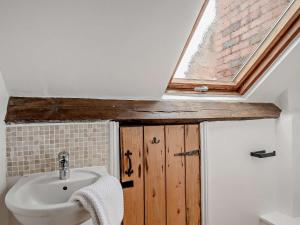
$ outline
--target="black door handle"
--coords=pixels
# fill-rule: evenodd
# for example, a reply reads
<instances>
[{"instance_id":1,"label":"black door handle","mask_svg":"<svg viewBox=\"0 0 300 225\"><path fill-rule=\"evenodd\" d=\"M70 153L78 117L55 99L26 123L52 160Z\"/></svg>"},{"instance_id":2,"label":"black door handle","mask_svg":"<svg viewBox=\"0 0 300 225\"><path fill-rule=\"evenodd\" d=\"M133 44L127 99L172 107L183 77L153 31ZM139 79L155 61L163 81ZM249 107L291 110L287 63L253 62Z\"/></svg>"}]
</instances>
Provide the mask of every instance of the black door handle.
<instances>
[{"instance_id":1,"label":"black door handle","mask_svg":"<svg viewBox=\"0 0 300 225\"><path fill-rule=\"evenodd\" d=\"M125 155L128 159L129 165L128 164L128 168L125 172L125 174L127 174L129 178L133 173L134 172L132 168L132 163L131 158L132 152L130 150L126 150L128 151L125 153Z\"/></svg>"}]
</instances>

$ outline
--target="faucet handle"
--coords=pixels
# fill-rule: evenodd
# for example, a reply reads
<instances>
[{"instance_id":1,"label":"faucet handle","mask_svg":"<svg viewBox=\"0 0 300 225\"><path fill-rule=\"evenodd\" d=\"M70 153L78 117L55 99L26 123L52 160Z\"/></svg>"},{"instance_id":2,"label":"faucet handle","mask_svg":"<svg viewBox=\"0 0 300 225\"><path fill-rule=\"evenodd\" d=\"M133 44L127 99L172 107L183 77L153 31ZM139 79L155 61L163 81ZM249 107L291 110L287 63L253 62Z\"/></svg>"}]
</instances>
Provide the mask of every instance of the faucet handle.
<instances>
[{"instance_id":1,"label":"faucet handle","mask_svg":"<svg viewBox=\"0 0 300 225\"><path fill-rule=\"evenodd\" d=\"M59 167L62 168L67 167L69 163L69 153L65 151L63 151L58 154Z\"/></svg>"},{"instance_id":2,"label":"faucet handle","mask_svg":"<svg viewBox=\"0 0 300 225\"><path fill-rule=\"evenodd\" d=\"M69 153L66 151L61 151L63 152L59 152L58 157L59 159L64 158L68 158L69 157Z\"/></svg>"}]
</instances>

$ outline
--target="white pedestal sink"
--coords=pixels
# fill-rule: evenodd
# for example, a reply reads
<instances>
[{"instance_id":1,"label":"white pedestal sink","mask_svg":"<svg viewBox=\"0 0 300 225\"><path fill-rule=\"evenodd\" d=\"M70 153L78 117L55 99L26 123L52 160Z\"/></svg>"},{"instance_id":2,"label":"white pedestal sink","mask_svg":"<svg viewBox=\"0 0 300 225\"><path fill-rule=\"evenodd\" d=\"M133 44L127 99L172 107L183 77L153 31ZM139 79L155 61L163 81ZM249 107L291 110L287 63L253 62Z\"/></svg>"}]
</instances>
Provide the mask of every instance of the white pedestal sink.
<instances>
[{"instance_id":1,"label":"white pedestal sink","mask_svg":"<svg viewBox=\"0 0 300 225\"><path fill-rule=\"evenodd\" d=\"M19 222L24 225L79 225L90 218L89 214L76 202L70 202L68 201L73 192L83 187L94 183L102 175L108 174L105 167L88 167L90 168L72 169L68 180L60 180L58 176L58 172L51 172L32 175L20 178L16 184L10 189L6 196L5 201L8 208Z\"/></svg>"}]
</instances>

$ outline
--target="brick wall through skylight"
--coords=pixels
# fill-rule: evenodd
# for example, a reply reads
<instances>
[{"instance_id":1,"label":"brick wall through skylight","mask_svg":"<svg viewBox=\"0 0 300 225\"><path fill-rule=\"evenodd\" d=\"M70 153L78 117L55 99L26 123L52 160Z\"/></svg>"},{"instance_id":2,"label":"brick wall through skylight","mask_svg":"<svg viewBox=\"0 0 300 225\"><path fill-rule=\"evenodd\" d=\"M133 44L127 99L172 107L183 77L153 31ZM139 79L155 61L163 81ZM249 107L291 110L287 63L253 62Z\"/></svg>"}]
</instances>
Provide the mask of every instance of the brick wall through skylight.
<instances>
[{"instance_id":1,"label":"brick wall through skylight","mask_svg":"<svg viewBox=\"0 0 300 225\"><path fill-rule=\"evenodd\" d=\"M235 76L245 63L251 54L255 51L283 13L287 8L290 2L289 0L209 0L204 12L189 44L173 78L181 78L203 80L226 81L232 81Z\"/></svg>"}]
</instances>

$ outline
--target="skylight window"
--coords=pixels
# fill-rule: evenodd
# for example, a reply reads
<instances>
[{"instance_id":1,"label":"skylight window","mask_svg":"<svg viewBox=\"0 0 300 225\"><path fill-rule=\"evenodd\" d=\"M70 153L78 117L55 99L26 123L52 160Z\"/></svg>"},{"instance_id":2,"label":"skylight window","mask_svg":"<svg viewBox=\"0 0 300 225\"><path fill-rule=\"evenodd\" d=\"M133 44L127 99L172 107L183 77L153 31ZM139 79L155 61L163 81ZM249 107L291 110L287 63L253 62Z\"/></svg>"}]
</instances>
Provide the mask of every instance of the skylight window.
<instances>
[{"instance_id":1,"label":"skylight window","mask_svg":"<svg viewBox=\"0 0 300 225\"><path fill-rule=\"evenodd\" d=\"M205 85L209 90L238 92L241 87L241 81L245 82L250 76L246 66L254 64L260 60L262 55L266 53L265 50L272 51L269 47L273 44L280 45L274 42L279 36L289 32L292 28L287 26L291 21L300 20L294 16L299 12L299 0L292 1L288 0L207 0L203 7L179 61L169 86L169 90L183 90L194 91L195 88Z\"/></svg>"}]
</instances>

